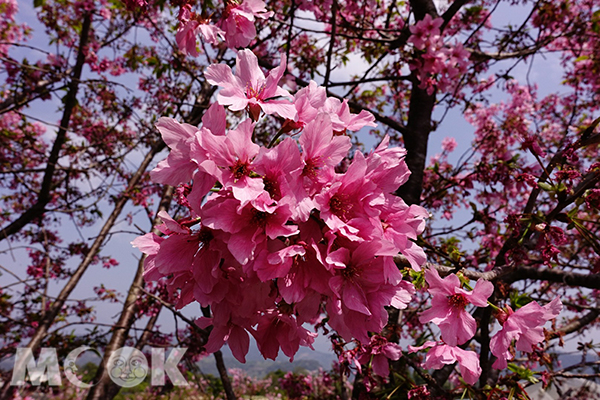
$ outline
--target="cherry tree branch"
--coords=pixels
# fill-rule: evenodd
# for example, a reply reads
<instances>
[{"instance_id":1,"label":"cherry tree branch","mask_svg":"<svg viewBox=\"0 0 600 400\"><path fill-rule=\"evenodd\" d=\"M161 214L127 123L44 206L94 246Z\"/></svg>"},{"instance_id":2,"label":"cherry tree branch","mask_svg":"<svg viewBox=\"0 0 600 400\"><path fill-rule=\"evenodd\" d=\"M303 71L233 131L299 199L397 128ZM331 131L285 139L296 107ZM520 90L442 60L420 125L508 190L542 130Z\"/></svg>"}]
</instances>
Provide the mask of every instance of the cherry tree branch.
<instances>
[{"instance_id":1,"label":"cherry tree branch","mask_svg":"<svg viewBox=\"0 0 600 400\"><path fill-rule=\"evenodd\" d=\"M580 318L575 320L568 324L561 327L549 335L548 339L552 339L560 337L571 333L576 332L595 321L600 315L600 310L595 309L590 311L586 314Z\"/></svg>"},{"instance_id":2,"label":"cherry tree branch","mask_svg":"<svg viewBox=\"0 0 600 400\"><path fill-rule=\"evenodd\" d=\"M436 269L442 277L459 271L466 277L473 280L484 279L484 280L493 281L501 279L508 283L512 283L523 280L528 280L545 281L564 284L569 286L593 289L600 289L600 274L582 274L558 269L540 268L524 266L504 265L496 267L490 271L482 272L474 271L467 269L459 269L428 262L423 265L423 268L432 269ZM395 262L400 268L410 267L408 260L402 255L397 255L393 257Z\"/></svg>"},{"instance_id":3,"label":"cherry tree branch","mask_svg":"<svg viewBox=\"0 0 600 400\"><path fill-rule=\"evenodd\" d=\"M324 78L323 86L327 89L329 84L329 79L331 71L331 66L333 51L335 44L336 39L335 39L337 23L337 1L333 0L331 8L332 17L331 18L331 26L330 41L328 50L327 55L326 68Z\"/></svg>"},{"instance_id":4,"label":"cherry tree branch","mask_svg":"<svg viewBox=\"0 0 600 400\"><path fill-rule=\"evenodd\" d=\"M35 219L40 217L46 212L45 208L51 199L52 182L62 147L66 140L66 135L72 114L77 102L77 94L86 54L88 41L91 28L92 18L91 13L87 13L84 18L82 25L78 51L75 65L64 102L64 109L59 129L48 159L43 179L36 203L27 210L18 218L7 226L0 230L0 241L5 239L18 232L26 225Z\"/></svg>"}]
</instances>

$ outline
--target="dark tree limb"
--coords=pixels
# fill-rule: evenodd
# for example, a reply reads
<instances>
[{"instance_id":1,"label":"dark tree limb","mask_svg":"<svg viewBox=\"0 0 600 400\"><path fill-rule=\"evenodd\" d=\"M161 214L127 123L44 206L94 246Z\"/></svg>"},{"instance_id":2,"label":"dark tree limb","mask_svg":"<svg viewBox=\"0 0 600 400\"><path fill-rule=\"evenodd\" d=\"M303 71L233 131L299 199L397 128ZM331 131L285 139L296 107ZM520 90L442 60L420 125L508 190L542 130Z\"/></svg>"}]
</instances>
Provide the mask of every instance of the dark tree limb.
<instances>
[{"instance_id":1,"label":"dark tree limb","mask_svg":"<svg viewBox=\"0 0 600 400\"><path fill-rule=\"evenodd\" d=\"M335 45L335 39L337 23L337 1L333 0L331 10L332 15L331 20L331 26L330 41L328 50L327 55L326 68L324 78L323 86L327 89L329 84L329 79L331 71L331 67L333 52Z\"/></svg>"},{"instance_id":2,"label":"dark tree limb","mask_svg":"<svg viewBox=\"0 0 600 400\"><path fill-rule=\"evenodd\" d=\"M223 359L222 352L219 350L212 354L216 361L216 365L226 393L227 400L235 400L236 396L233 390L231 382L228 376L226 367Z\"/></svg>"},{"instance_id":3,"label":"dark tree limb","mask_svg":"<svg viewBox=\"0 0 600 400\"><path fill-rule=\"evenodd\" d=\"M161 310L162 310L162 304L156 311L149 319L146 324L146 327L140 337L137 341L135 346L138 350L142 350L147 343L150 339L151 335L154 333L153 330Z\"/></svg>"},{"instance_id":4,"label":"dark tree limb","mask_svg":"<svg viewBox=\"0 0 600 400\"><path fill-rule=\"evenodd\" d=\"M600 274L584 274L571 272L556 268L554 269L523 266L503 265L486 272L481 272L464 269L458 270L466 277L473 280L482 279L490 281L494 281L500 279L507 283L512 283L523 280L528 280L545 281L564 284L569 286L593 289L600 289ZM424 263L423 268L432 269L437 269L442 277L454 272L459 272L454 268L432 263ZM395 263L400 267L411 267L408 261L403 255L398 255L394 257Z\"/></svg>"},{"instance_id":5,"label":"dark tree limb","mask_svg":"<svg viewBox=\"0 0 600 400\"><path fill-rule=\"evenodd\" d=\"M586 314L582 317L573 321L569 324L565 325L553 332L549 335L548 339L552 339L578 331L584 327L595 321L600 315L600 310L592 310Z\"/></svg>"},{"instance_id":6,"label":"dark tree limb","mask_svg":"<svg viewBox=\"0 0 600 400\"><path fill-rule=\"evenodd\" d=\"M423 176L425 167L429 135L433 131L432 114L436 99L434 90L430 95L426 89L421 89L419 79L413 75L406 129L402 134L407 153L405 161L411 173L407 182L395 192L408 204L419 204L422 191ZM435 5L432 0L411 0L410 5L416 21L421 21L427 14L436 19L438 15Z\"/></svg>"},{"instance_id":7,"label":"dark tree limb","mask_svg":"<svg viewBox=\"0 0 600 400\"><path fill-rule=\"evenodd\" d=\"M66 136L72 113L77 103L77 94L83 67L85 62L88 41L91 28L92 18L91 13L87 13L84 18L82 25L76 62L68 87L68 91L64 101L64 109L57 135L50 153L46 166L40 189L36 203L7 226L0 230L0 241L6 239L10 236L18 232L26 225L32 221L42 216L46 210L46 206L52 198L51 193L54 175L60 155L60 152L66 140Z\"/></svg>"}]
</instances>

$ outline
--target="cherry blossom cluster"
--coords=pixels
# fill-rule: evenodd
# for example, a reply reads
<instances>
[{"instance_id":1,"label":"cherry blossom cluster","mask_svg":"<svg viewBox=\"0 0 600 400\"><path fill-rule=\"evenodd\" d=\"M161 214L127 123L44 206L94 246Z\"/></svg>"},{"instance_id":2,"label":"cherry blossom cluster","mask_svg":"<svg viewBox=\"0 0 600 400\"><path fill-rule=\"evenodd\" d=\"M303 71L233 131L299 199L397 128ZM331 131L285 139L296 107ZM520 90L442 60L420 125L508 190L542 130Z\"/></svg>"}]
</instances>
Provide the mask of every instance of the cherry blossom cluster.
<instances>
[{"instance_id":1,"label":"cherry blossom cluster","mask_svg":"<svg viewBox=\"0 0 600 400\"><path fill-rule=\"evenodd\" d=\"M405 281L393 258L400 251L417 271L425 261L424 251L413 242L424 229L427 213L421 206L409 206L392 193L408 179L409 171L404 161L405 149L388 147L388 138L366 156L358 150L348 162L351 140L343 133L374 125L374 117L368 113L352 114L346 101L328 97L324 89L313 82L292 96L278 84L286 68L285 57L266 77L258 66L258 60L250 50L240 50L237 56L235 74L227 65L212 65L204 72L208 81L221 87L216 102L206 111L200 128L162 117L156 125L171 152L151 173L153 181L179 187L177 200L191 212L189 216L174 221L166 212L160 212L162 236L150 233L136 239L133 244L145 253L145 278L149 281L164 280L179 309L194 301L212 309L212 318L201 317L196 323L202 328L213 327L205 347L210 354L227 343L237 359L243 362L249 346L249 335L253 335L264 358L275 359L280 349L292 359L300 346L311 346L316 335L302 324L328 324L347 342L365 343L369 354L376 357L376 373L387 374L387 363L379 355L398 359L399 352L382 340L373 345L370 332L380 332L387 322L388 314L384 307L406 308L414 292L413 284ZM260 146L252 141L258 133L257 121L264 115L274 115L284 120L280 132L298 133L297 138L276 136L271 146ZM228 130L225 105L232 111L246 110L249 117Z\"/></svg>"},{"instance_id":2,"label":"cherry blossom cluster","mask_svg":"<svg viewBox=\"0 0 600 400\"><path fill-rule=\"evenodd\" d=\"M428 269L425 273L429 293L433 296L431 308L421 313L419 319L422 324L432 322L437 325L441 333L440 342L429 341L418 347L409 346L409 351L414 352L428 348L424 367L431 369L439 369L448 364L459 363L461 374L466 383L473 384L477 381L481 373L478 356L476 352L457 347L463 345L473 338L477 329L477 322L471 314L465 310L469 304L479 307L487 307L489 298L495 289L492 283L482 279L478 280L473 290L463 290L459 276L452 274L442 279L436 269ZM532 352L534 347L544 340L543 326L547 321L557 317L562 309L561 300L557 297L543 307L533 301L514 312L509 306L497 312L497 318L503 327L491 338L490 347L491 353L497 358L492 367L502 369L507 368L507 360L511 360L515 354L513 340L516 344L516 351Z\"/></svg>"},{"instance_id":3,"label":"cherry blossom cluster","mask_svg":"<svg viewBox=\"0 0 600 400\"><path fill-rule=\"evenodd\" d=\"M11 44L23 39L24 36L28 34L29 30L28 26L25 24L18 24L15 19L18 9L17 0L0 0L0 11L3 16L0 20L0 33L1 31L0 40L0 56L5 57Z\"/></svg>"},{"instance_id":4,"label":"cherry blossom cluster","mask_svg":"<svg viewBox=\"0 0 600 400\"><path fill-rule=\"evenodd\" d=\"M199 55L197 44L197 38L200 34L208 44L218 45L220 40L224 41L229 48L242 48L248 46L256 36L255 19L266 19L272 16L273 12L267 12L265 3L261 0L245 0L241 2L228 2L217 24L213 24L211 19L193 12L191 4L185 4L181 7L178 19L180 23L176 36L177 43L183 54L188 54L195 57Z\"/></svg>"},{"instance_id":5,"label":"cherry blossom cluster","mask_svg":"<svg viewBox=\"0 0 600 400\"><path fill-rule=\"evenodd\" d=\"M458 42L453 45L445 44L441 35L440 28L443 22L442 18L433 18L428 14L421 20L409 27L411 34L407 42L413 44L415 51L419 52L420 56L414 57L409 66L412 71L416 73L421 83L419 88L426 89L430 95L436 88L444 92L455 86L457 78L466 72L469 65L469 52L463 48L462 42Z\"/></svg>"},{"instance_id":6,"label":"cherry blossom cluster","mask_svg":"<svg viewBox=\"0 0 600 400\"><path fill-rule=\"evenodd\" d=\"M321 369L312 373L304 374L289 372L279 379L279 385L286 393L289 399L318 399L329 400L338 399L336 383L340 379L335 376L335 372L328 372ZM341 383L347 386L345 390L351 390L347 381Z\"/></svg>"}]
</instances>

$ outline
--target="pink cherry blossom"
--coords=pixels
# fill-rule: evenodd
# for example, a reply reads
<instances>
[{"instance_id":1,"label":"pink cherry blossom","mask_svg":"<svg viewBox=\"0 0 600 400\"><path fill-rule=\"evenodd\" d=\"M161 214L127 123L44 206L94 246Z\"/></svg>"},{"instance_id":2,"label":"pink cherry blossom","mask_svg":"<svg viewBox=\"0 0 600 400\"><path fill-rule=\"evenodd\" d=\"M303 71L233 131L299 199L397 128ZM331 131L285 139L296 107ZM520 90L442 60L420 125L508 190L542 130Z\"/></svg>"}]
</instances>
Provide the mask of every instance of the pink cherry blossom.
<instances>
[{"instance_id":1,"label":"pink cherry blossom","mask_svg":"<svg viewBox=\"0 0 600 400\"><path fill-rule=\"evenodd\" d=\"M305 323L317 324L327 314L329 326L348 342L368 343L373 332L381 332L389 319L386 307L407 308L415 291L411 283L404 280L394 258L400 250L417 269L426 259L414 241L423 230L426 213L418 206L408 206L392 192L409 178L403 149L389 148L387 139L367 156L358 151L346 168L337 169L352 146L349 136L334 134L334 130L360 129L374 121L369 113L351 114L347 102L327 99L325 90L314 83L298 96L299 106L275 97L287 95L277 84L285 68L285 60L266 77L259 68L256 56L247 49L238 52L235 76L226 65L212 65L206 73L210 82L223 86L216 103L206 111L200 129L167 119L159 121L158 126L171 152L153 173L153 177L178 185L177 202L189 210L191 216L177 222L163 214L165 237L146 235L134 243L148 253L145 278L164 281L166 289L178 308L195 301L211 308L214 317L199 319L199 325L212 328L205 350L212 353L227 343L237 359L243 361L248 350L249 333L256 338L261 353L268 358L275 358L280 348L292 358L300 345L310 346L315 337L301 325ZM253 140L260 111L275 113L303 129L298 138L286 137L271 148L258 146ZM375 374L387 373L387 360L399 358L399 348L381 343L369 347ZM235 111L246 109L251 116L229 131L224 105Z\"/></svg>"},{"instance_id":2,"label":"pink cherry blossom","mask_svg":"<svg viewBox=\"0 0 600 400\"><path fill-rule=\"evenodd\" d=\"M405 162L403 162L406 155L406 150L398 147L389 148L389 136L386 135L374 151L370 152L366 158L367 164L367 172L366 177L371 180L385 193L393 193L409 179L410 172Z\"/></svg>"},{"instance_id":3,"label":"pink cherry blossom","mask_svg":"<svg viewBox=\"0 0 600 400\"><path fill-rule=\"evenodd\" d=\"M267 243L267 238L274 239L280 236L287 237L297 233L297 226L285 224L292 213L288 204L270 206L270 200L268 196L264 196L243 207L238 200L228 195L216 195L210 198L203 208L201 216L204 225L214 229L222 230L231 234L227 246L232 255L242 264L247 264Z\"/></svg>"},{"instance_id":4,"label":"pink cherry blossom","mask_svg":"<svg viewBox=\"0 0 600 400\"><path fill-rule=\"evenodd\" d=\"M200 31L200 25L198 21L194 19L190 19L186 21L181 20L176 36L176 41L179 49L183 54L193 56L191 57L196 57L200 54L198 50L197 41L197 36Z\"/></svg>"},{"instance_id":5,"label":"pink cherry blossom","mask_svg":"<svg viewBox=\"0 0 600 400\"><path fill-rule=\"evenodd\" d=\"M562 309L562 304L559 298L555 297L551 302L541 307L535 300L513 312L511 308L507 306L507 313L501 330L491 338L490 345L490 350L497 358L492 367L498 369L503 369L507 367L507 360L514 358L514 350L511 351L512 342L516 340L516 351L533 352L532 346L536 345L544 340L543 326L548 320L556 318L560 313Z\"/></svg>"},{"instance_id":6,"label":"pink cherry blossom","mask_svg":"<svg viewBox=\"0 0 600 400\"><path fill-rule=\"evenodd\" d=\"M179 48L182 53L197 57L199 54L197 43L197 37L198 33L202 33L206 41L214 45L218 45L218 37L224 37L224 32L215 25L209 23L210 21L205 20L198 15L191 11L191 4L186 4L181 7L178 17L180 23L175 37Z\"/></svg>"},{"instance_id":7,"label":"pink cherry blossom","mask_svg":"<svg viewBox=\"0 0 600 400\"><path fill-rule=\"evenodd\" d=\"M309 85L297 91L294 97L294 105L297 111L297 121L286 121L286 123L291 124L291 129L302 128L316 117L319 111L325 104L327 97L325 88L319 86L315 81L311 80Z\"/></svg>"},{"instance_id":8,"label":"pink cherry blossom","mask_svg":"<svg viewBox=\"0 0 600 400\"><path fill-rule=\"evenodd\" d=\"M302 175L309 179L311 192L315 191L322 186L322 184L330 180L333 173L333 169L344 157L352 146L350 138L346 136L334 136L330 117L326 114L321 113L313 120L307 124L299 140L302 150L302 160L304 163Z\"/></svg>"},{"instance_id":9,"label":"pink cherry blossom","mask_svg":"<svg viewBox=\"0 0 600 400\"><path fill-rule=\"evenodd\" d=\"M442 147L443 151L448 152L448 153L454 151L457 145L456 140L452 137L445 137L442 141Z\"/></svg>"},{"instance_id":10,"label":"pink cherry blossom","mask_svg":"<svg viewBox=\"0 0 600 400\"><path fill-rule=\"evenodd\" d=\"M383 204L385 200L384 194L377 189L376 185L365 177L367 166L363 153L357 152L353 160L345 174L336 174L332 179L332 184L314 197L321 213L321 217L329 228L352 240L364 240L372 238L374 230L380 225L379 212L376 206Z\"/></svg>"},{"instance_id":11,"label":"pink cherry blossom","mask_svg":"<svg viewBox=\"0 0 600 400\"><path fill-rule=\"evenodd\" d=\"M312 344L317 334L310 332L299 324L293 316L279 313L275 311L270 311L260 317L256 330L252 331L257 343L259 349L265 358L275 360L280 348L286 356L288 356L291 362L300 345L312 348Z\"/></svg>"},{"instance_id":12,"label":"pink cherry blossom","mask_svg":"<svg viewBox=\"0 0 600 400\"><path fill-rule=\"evenodd\" d=\"M263 180L249 176L253 170L252 161L259 151L259 146L255 144L251 140L254 126L251 120L247 119L240 124L235 130L230 131L226 136L214 135L209 130L202 130L198 135L198 140L202 149L206 152L208 160L199 163L205 172L211 175L216 179L227 189L232 189L233 195L242 202L241 207L264 192Z\"/></svg>"},{"instance_id":13,"label":"pink cherry blossom","mask_svg":"<svg viewBox=\"0 0 600 400\"><path fill-rule=\"evenodd\" d=\"M302 180L298 178L303 166L297 143L291 138L287 138L269 150L261 146L259 153L253 163L253 170L262 177L264 188L274 202L290 204L292 211L292 220L297 221L306 221L309 217L310 213L315 207L314 201L309 196L303 185Z\"/></svg>"},{"instance_id":14,"label":"pink cherry blossom","mask_svg":"<svg viewBox=\"0 0 600 400\"><path fill-rule=\"evenodd\" d=\"M274 12L267 12L265 3L261 0L243 0L240 5L233 2L228 2L225 12L226 16L220 27L225 31L225 36L228 47L233 48L242 48L249 45L256 35L256 29L254 25L256 18L266 19L272 16Z\"/></svg>"},{"instance_id":15,"label":"pink cherry blossom","mask_svg":"<svg viewBox=\"0 0 600 400\"><path fill-rule=\"evenodd\" d=\"M389 364L388 360L397 360L402 356L401 348L397 344L388 342L387 339L379 335L373 335L369 344L365 348L365 352L358 358L358 362L362 364L367 364L371 363L373 369L373 373L386 378L389 374Z\"/></svg>"},{"instance_id":16,"label":"pink cherry blossom","mask_svg":"<svg viewBox=\"0 0 600 400\"><path fill-rule=\"evenodd\" d=\"M236 60L236 71L234 76L229 66L222 64L213 64L206 69L205 75L209 83L223 87L218 95L218 104L227 105L233 111L243 110L247 107L252 118L257 121L261 110L267 114L276 114L288 119L296 119L296 110L292 103L279 97L291 97L290 93L277 85L286 70L286 57L282 53L281 64L269 72L266 78L264 74L259 67L257 58L251 50L239 50Z\"/></svg>"},{"instance_id":17,"label":"pink cherry blossom","mask_svg":"<svg viewBox=\"0 0 600 400\"><path fill-rule=\"evenodd\" d=\"M368 340L367 331L377 332L381 330L387 321L387 312L383 306L391 305L399 309L404 309L411 299L415 289L409 282L401 281L392 285L386 283L385 264L387 247L385 243L375 240L362 243L350 253L346 245L329 253L325 262L333 268L334 276L329 279L329 286L334 294L328 304L329 324L336 329L341 336L348 340L353 337L363 341ZM346 239L340 238L338 243L342 244ZM372 256L384 254L376 258Z\"/></svg>"},{"instance_id":18,"label":"pink cherry blossom","mask_svg":"<svg viewBox=\"0 0 600 400\"><path fill-rule=\"evenodd\" d=\"M416 24L409 27L411 34L412 34L408 40L409 43L413 43L417 49L422 50L426 47L427 41L439 37L440 31L439 29L443 22L443 18L437 18L433 19L430 14L426 14L424 18L416 23Z\"/></svg>"},{"instance_id":19,"label":"pink cherry blossom","mask_svg":"<svg viewBox=\"0 0 600 400\"><path fill-rule=\"evenodd\" d=\"M482 370L479 364L479 359L476 352L464 350L458 347L427 341L423 345L418 347L408 346L409 352L415 352L426 348L430 348L427 353L424 366L428 369L440 369L446 365L451 365L458 361L463 380L468 384L472 385L476 383L481 374Z\"/></svg>"},{"instance_id":20,"label":"pink cherry blossom","mask_svg":"<svg viewBox=\"0 0 600 400\"><path fill-rule=\"evenodd\" d=\"M328 261L335 265L341 265L344 267L337 270L335 275L329 281L329 286L337 297L341 299L344 305L350 309L367 315L371 315L366 295L366 293L372 292L378 290L385 280L382 267L383 259L382 257L375 258L382 246L381 242L373 241L361 243L352 253L344 246L330 253L328 257Z\"/></svg>"},{"instance_id":21,"label":"pink cherry blossom","mask_svg":"<svg viewBox=\"0 0 600 400\"><path fill-rule=\"evenodd\" d=\"M146 234L138 237L131 242L132 246L137 248L146 255L144 262L144 271L145 278L149 281L155 281L159 279L163 276L158 270L155 262L156 256L160 250L160 244L166 239L159 236L153 232L150 232Z\"/></svg>"},{"instance_id":22,"label":"pink cherry blossom","mask_svg":"<svg viewBox=\"0 0 600 400\"><path fill-rule=\"evenodd\" d=\"M381 213L380 217L382 231L380 236L393 243L396 249L400 251L407 259L415 271L420 271L422 266L426 261L426 256L424 250L414 242L417 238L425 229L425 221L429 216L426 210L420 206L414 205L408 206L400 197L387 197L384 205L380 206Z\"/></svg>"},{"instance_id":23,"label":"pink cherry blossom","mask_svg":"<svg viewBox=\"0 0 600 400\"><path fill-rule=\"evenodd\" d=\"M250 342L249 335L243 326L248 322L243 318L237 317L232 308L226 301L216 306L213 313L214 317L210 318L203 317L196 320L196 325L203 329L212 325L213 329L211 331L207 342L205 348L208 353L213 353L220 349L226 342L234 356L239 362L246 363L245 357L248 352Z\"/></svg>"},{"instance_id":24,"label":"pink cherry blossom","mask_svg":"<svg viewBox=\"0 0 600 400\"><path fill-rule=\"evenodd\" d=\"M188 182L192 177L194 171L198 165L192 161L190 155L191 142L195 141L195 135L199 128L185 123L180 123L171 118L161 117L155 125L161 134L163 140L171 150L168 157L160 162L155 169L150 172L151 178L156 182L177 186L178 184Z\"/></svg>"},{"instance_id":25,"label":"pink cherry blossom","mask_svg":"<svg viewBox=\"0 0 600 400\"><path fill-rule=\"evenodd\" d=\"M333 97L328 97L324 106L324 110L331 116L332 126L335 132L345 132L346 130L357 131L366 126L376 127L374 115L362 109L359 114L352 114L349 108L347 98L342 101Z\"/></svg>"},{"instance_id":26,"label":"pink cherry blossom","mask_svg":"<svg viewBox=\"0 0 600 400\"><path fill-rule=\"evenodd\" d=\"M473 291L468 291L461 288L460 280L456 275L452 274L442 279L436 269L428 269L424 275L429 286L428 290L433 296L431 308L423 312L419 318L420 323L432 322L439 326L444 341L451 346L462 344L474 336L477 326L475 319L466 310L466 305L473 304L479 307L486 307L488 297L493 293L494 287L492 283L482 279L478 280Z\"/></svg>"}]
</instances>

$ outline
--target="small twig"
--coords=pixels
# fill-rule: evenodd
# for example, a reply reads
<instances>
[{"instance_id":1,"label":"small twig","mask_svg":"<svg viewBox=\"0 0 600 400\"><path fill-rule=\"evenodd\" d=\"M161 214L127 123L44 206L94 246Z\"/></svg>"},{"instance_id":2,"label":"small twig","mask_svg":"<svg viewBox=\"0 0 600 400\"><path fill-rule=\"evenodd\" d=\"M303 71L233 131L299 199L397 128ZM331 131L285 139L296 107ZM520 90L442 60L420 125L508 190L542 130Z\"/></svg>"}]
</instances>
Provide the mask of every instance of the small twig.
<instances>
[{"instance_id":1,"label":"small twig","mask_svg":"<svg viewBox=\"0 0 600 400\"><path fill-rule=\"evenodd\" d=\"M337 9L338 5L336 0L334 0L332 4L332 8L331 10L332 14L331 25L331 36L328 50L327 54L326 69L324 77L323 87L328 88L330 75L331 71L331 65L332 61L333 49L335 45L336 24L337 18Z\"/></svg>"}]
</instances>

